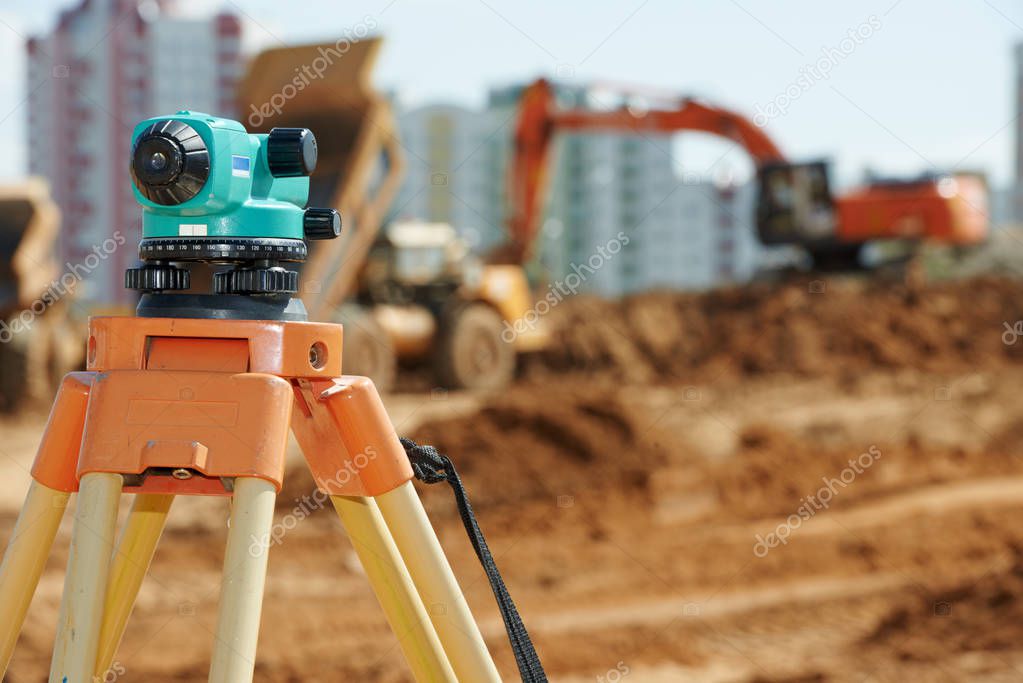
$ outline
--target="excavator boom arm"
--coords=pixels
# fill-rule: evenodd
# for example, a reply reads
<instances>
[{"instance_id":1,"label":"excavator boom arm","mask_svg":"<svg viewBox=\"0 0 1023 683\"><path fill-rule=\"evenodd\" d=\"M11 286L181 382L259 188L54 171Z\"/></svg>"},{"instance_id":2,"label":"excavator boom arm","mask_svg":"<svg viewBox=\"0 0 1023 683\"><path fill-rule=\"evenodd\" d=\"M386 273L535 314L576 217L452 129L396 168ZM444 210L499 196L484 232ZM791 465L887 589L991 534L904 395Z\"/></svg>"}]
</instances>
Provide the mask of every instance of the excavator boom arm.
<instances>
[{"instance_id":1,"label":"excavator boom arm","mask_svg":"<svg viewBox=\"0 0 1023 683\"><path fill-rule=\"evenodd\" d=\"M538 231L548 185L547 169L554 136L559 131L577 132L598 130L658 134L686 131L700 131L724 137L742 146L758 164L784 161L784 155L765 132L741 114L692 100L683 100L676 108L639 111L627 108L611 110L558 109L551 84L541 79L528 86L522 94L509 173L509 197L510 201L509 244L499 259L519 263L529 259Z\"/></svg>"}]
</instances>

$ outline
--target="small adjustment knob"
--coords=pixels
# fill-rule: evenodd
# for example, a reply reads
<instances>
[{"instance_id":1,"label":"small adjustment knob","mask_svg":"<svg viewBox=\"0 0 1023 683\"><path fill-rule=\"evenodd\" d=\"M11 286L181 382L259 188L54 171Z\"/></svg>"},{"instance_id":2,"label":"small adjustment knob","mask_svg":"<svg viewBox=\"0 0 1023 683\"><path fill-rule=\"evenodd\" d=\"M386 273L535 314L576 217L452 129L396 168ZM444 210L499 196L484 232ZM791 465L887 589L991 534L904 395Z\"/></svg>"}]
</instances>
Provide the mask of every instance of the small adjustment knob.
<instances>
[{"instance_id":1,"label":"small adjustment knob","mask_svg":"<svg viewBox=\"0 0 1023 683\"><path fill-rule=\"evenodd\" d=\"M317 161L317 146L314 134L307 128L273 128L269 133L267 139L267 162L272 175L279 178L308 176L314 171Z\"/></svg>"},{"instance_id":2,"label":"small adjustment knob","mask_svg":"<svg viewBox=\"0 0 1023 683\"><path fill-rule=\"evenodd\" d=\"M341 231L341 217L338 211L332 208L324 208L313 207L305 209L303 220L304 235L306 240L322 240L333 239L339 236Z\"/></svg>"}]
</instances>

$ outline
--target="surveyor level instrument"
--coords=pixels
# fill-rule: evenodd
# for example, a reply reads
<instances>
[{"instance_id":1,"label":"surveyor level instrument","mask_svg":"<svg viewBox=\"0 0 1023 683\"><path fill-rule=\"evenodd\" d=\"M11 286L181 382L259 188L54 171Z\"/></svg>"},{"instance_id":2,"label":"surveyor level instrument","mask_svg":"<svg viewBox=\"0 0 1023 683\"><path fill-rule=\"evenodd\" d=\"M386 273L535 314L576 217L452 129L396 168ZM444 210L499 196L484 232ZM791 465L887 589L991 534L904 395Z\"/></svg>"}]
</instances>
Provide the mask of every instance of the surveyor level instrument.
<instances>
[{"instance_id":1,"label":"surveyor level instrument","mask_svg":"<svg viewBox=\"0 0 1023 683\"><path fill-rule=\"evenodd\" d=\"M448 481L455 489L462 516L497 596L524 681L547 680L500 578L450 461L431 449L398 440L371 380L341 374L342 326L307 321L297 292L297 273L287 268L305 258L305 239L330 239L340 232L340 216L332 209L304 208L316 155L315 138L306 129L276 129L267 135L250 135L239 123L183 111L141 123L134 131L131 166L136 195L143 208L142 266L127 271L125 286L143 291L136 317L101 317L90 319L86 371L68 374L60 387L32 471L33 480L0 567L0 679L5 672L71 494L77 494L70 550L49 680L55 683L88 683L109 670L176 495L211 495L231 498L230 524L209 681L217 683L249 683L253 676L275 501L282 482L288 433L293 431L319 490L331 498L417 681L499 682L498 672L410 480ZM196 292L189 277L197 263L213 269L212 292ZM122 492L135 494L131 511L115 541L118 506Z\"/></svg>"}]
</instances>

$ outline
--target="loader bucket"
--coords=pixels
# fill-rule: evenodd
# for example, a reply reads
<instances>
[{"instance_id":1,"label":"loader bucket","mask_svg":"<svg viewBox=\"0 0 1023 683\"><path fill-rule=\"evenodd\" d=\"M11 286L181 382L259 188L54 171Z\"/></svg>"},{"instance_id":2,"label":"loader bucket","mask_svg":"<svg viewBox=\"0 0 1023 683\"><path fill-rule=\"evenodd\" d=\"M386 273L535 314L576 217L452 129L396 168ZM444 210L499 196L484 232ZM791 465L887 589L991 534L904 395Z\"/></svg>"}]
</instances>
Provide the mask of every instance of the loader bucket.
<instances>
[{"instance_id":1,"label":"loader bucket","mask_svg":"<svg viewBox=\"0 0 1023 683\"><path fill-rule=\"evenodd\" d=\"M303 299L313 319L326 319L351 294L359 268L364 262L381 221L397 191L404 162L389 102L373 89L370 75L383 40L377 36L352 42L314 44L268 49L255 57L238 89L238 107L248 128L254 132L267 132L274 127L303 127L311 129L317 138L319 157L311 182L309 205L336 208L342 213L344 227L341 239L310 244L310 257L303 269ZM387 159L382 174L377 174L382 157Z\"/></svg>"}]
</instances>

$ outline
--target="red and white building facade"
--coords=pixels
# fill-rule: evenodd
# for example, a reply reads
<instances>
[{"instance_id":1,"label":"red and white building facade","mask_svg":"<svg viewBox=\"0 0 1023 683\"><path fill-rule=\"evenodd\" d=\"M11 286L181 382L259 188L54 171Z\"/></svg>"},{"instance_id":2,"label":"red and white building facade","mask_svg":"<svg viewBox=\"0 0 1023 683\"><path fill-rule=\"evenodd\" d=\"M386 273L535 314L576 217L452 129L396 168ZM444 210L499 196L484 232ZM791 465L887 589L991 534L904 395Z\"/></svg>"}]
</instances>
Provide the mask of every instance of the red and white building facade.
<instances>
[{"instance_id":1,"label":"red and white building facade","mask_svg":"<svg viewBox=\"0 0 1023 683\"><path fill-rule=\"evenodd\" d=\"M1015 46L1015 109L1016 116L1015 123L1015 168L1014 185L1012 193L1012 218L1016 223L1023 224L1023 41Z\"/></svg>"},{"instance_id":2,"label":"red and white building facade","mask_svg":"<svg viewBox=\"0 0 1023 683\"><path fill-rule=\"evenodd\" d=\"M242 74L240 21L230 13L199 19L175 16L173 2L153 0L84 0L62 12L52 33L31 38L27 43L28 149L30 173L48 178L63 215L60 243L61 262L83 279L76 291L80 298L92 304L128 305L134 297L123 289L123 271L135 263L140 232L140 210L133 197L129 172L130 136L135 123L147 117L188 109L233 117L235 87ZM99 263L87 272L81 265Z\"/></svg>"}]
</instances>

